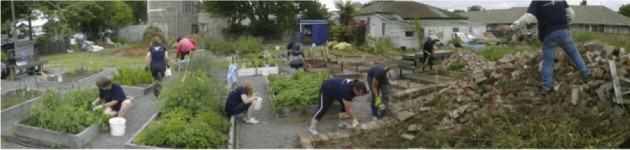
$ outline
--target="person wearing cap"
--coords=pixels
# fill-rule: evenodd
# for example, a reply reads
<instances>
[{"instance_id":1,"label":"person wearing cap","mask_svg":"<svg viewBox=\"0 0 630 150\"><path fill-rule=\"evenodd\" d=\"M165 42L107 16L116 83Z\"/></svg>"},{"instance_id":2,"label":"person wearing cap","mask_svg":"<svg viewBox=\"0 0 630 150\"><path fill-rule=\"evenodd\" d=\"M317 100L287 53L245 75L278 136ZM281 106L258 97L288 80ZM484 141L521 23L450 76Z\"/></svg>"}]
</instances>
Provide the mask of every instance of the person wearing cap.
<instances>
[{"instance_id":1,"label":"person wearing cap","mask_svg":"<svg viewBox=\"0 0 630 150\"><path fill-rule=\"evenodd\" d=\"M91 104L95 105L104 102L96 107L105 107L104 112L106 116L113 117L123 117L123 119L130 108L132 104L131 99L128 99L125 94L122 87L118 84L113 83L110 79L104 77L100 77L96 82L96 86L97 86L99 90L99 94L95 101Z\"/></svg>"}]
</instances>

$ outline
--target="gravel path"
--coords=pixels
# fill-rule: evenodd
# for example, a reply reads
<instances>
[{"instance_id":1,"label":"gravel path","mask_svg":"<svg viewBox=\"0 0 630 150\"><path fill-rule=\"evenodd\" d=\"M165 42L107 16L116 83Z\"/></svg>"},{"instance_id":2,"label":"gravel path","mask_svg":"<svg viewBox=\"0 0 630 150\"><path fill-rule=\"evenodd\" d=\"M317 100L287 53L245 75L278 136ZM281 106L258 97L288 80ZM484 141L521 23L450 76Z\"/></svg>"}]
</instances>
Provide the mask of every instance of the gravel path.
<instances>
[{"instance_id":1,"label":"gravel path","mask_svg":"<svg viewBox=\"0 0 630 150\"><path fill-rule=\"evenodd\" d=\"M297 139L297 134L300 132L308 132L307 129L311 119L313 112L301 117L278 118L271 108L272 106L269 100L268 93L262 91L267 91L265 77L257 76L255 77L245 77L239 78L240 82L247 80L251 81L255 86L256 91L259 92L261 97L263 97L263 106L261 110L256 112L254 116L261 122L258 124L253 125L244 123L240 117L236 117L237 131L236 129L237 141L236 139L237 148L300 148ZM320 133L331 132L337 130L342 130L337 127L337 123L341 120L337 117L340 107L336 102L332 109L331 107L319 124ZM357 115L360 122L367 122L371 121L371 115L368 101L366 96L356 98L354 101L353 109Z\"/></svg>"}]
</instances>

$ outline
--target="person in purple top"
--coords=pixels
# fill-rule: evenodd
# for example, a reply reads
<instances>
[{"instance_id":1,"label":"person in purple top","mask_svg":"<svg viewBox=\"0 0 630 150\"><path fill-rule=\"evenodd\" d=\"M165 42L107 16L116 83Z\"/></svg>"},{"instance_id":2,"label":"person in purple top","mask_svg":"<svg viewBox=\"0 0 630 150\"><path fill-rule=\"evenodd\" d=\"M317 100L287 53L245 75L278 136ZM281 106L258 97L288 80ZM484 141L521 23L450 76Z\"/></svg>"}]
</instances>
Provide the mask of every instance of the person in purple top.
<instances>
[{"instance_id":1,"label":"person in purple top","mask_svg":"<svg viewBox=\"0 0 630 150\"><path fill-rule=\"evenodd\" d=\"M316 129L317 124L325 114L329 107L331 107L333 102L336 101L340 102L342 105L342 112L346 112L352 122L352 126L356 127L359 123L352 109L352 101L355 96L361 96L367 94L368 91L364 82L354 79L355 80L338 77L334 77L336 78L329 79L323 82L320 88L319 103L319 108L316 112L311 120L311 123L308 131L315 135L320 133Z\"/></svg>"}]
</instances>

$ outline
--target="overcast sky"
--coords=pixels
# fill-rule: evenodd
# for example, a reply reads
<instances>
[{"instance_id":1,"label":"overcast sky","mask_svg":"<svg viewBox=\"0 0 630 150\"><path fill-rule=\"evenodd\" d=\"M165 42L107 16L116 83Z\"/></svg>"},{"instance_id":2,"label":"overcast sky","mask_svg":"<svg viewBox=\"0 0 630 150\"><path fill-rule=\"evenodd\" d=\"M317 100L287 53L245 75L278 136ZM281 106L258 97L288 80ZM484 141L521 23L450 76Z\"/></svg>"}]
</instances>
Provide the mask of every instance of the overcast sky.
<instances>
[{"instance_id":1,"label":"overcast sky","mask_svg":"<svg viewBox=\"0 0 630 150\"><path fill-rule=\"evenodd\" d=\"M514 7L527 7L532 0L414 0L416 1L440 8L449 10L460 9L466 9L471 6L475 5L479 5L486 9L504 9ZM624 4L630 4L630 0L587 0L588 5L603 5L615 11L618 11L619 7ZM338 10L334 6L335 0L318 0L321 2L331 11L334 10ZM566 0L571 5L578 5L583 0ZM366 3L372 0L350 0L356 2Z\"/></svg>"}]
</instances>

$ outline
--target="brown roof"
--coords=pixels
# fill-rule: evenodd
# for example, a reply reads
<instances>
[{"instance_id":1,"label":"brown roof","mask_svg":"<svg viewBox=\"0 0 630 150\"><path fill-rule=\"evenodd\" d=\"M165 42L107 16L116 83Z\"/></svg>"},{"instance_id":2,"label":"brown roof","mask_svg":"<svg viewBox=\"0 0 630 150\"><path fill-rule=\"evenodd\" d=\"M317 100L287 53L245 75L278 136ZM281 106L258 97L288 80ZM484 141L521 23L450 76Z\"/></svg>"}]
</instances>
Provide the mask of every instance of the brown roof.
<instances>
[{"instance_id":1,"label":"brown roof","mask_svg":"<svg viewBox=\"0 0 630 150\"><path fill-rule=\"evenodd\" d=\"M394 14L399 16L404 19L417 19L415 18L424 19L466 19L466 17L458 14L452 13L448 11L421 3L412 1L375 1L367 4L356 14L361 15L368 15L377 13L390 14Z\"/></svg>"},{"instance_id":2,"label":"brown roof","mask_svg":"<svg viewBox=\"0 0 630 150\"><path fill-rule=\"evenodd\" d=\"M617 25L630 26L630 18L624 16L606 7L602 6L597 6L594 5L590 6L571 6L574 10L576 15L574 20L571 22L574 24L596 24L613 25ZM509 24L516 20L526 12L527 8L525 7L512 7L514 8L506 9L491 10L471 12L462 13L460 14L469 17L469 21L486 24Z\"/></svg>"}]
</instances>

